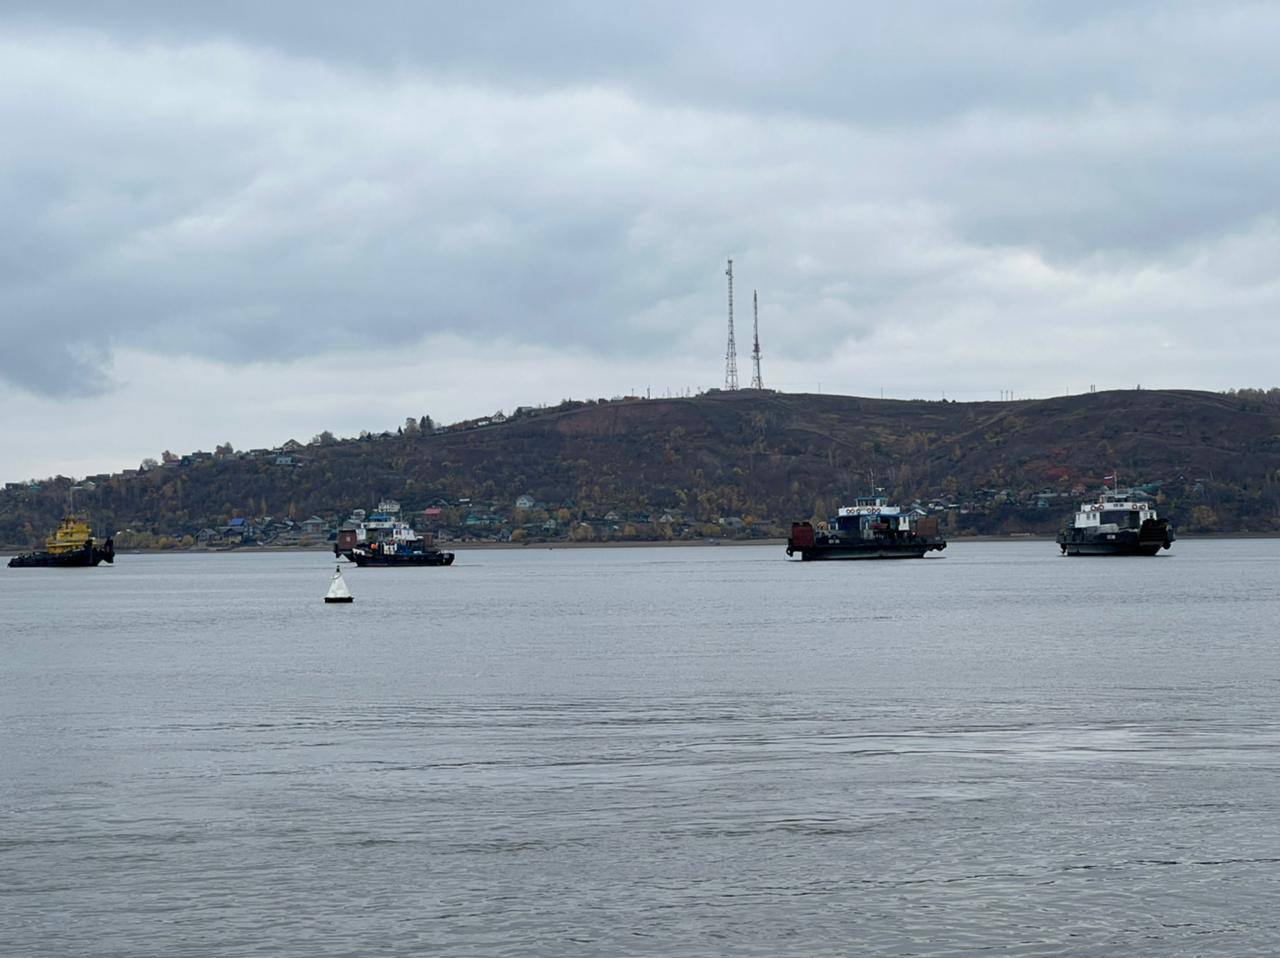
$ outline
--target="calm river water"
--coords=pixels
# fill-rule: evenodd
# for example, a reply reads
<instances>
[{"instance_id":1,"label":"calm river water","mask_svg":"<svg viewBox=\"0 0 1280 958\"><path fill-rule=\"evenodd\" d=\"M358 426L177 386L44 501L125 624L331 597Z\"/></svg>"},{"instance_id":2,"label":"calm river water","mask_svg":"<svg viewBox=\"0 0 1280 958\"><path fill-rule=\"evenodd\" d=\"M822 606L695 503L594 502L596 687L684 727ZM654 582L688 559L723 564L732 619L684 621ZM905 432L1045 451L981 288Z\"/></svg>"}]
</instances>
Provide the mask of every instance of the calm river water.
<instances>
[{"instance_id":1,"label":"calm river water","mask_svg":"<svg viewBox=\"0 0 1280 958\"><path fill-rule=\"evenodd\" d=\"M122 556L113 569L0 571L0 953L17 956L736 955L1276 955L1280 935L1280 541L1180 541L1160 559L1061 559L1051 542L953 544L940 559L876 563L787 563L780 547L461 551L452 569L343 570L357 601L349 608L321 603L334 563L323 554Z\"/></svg>"}]
</instances>

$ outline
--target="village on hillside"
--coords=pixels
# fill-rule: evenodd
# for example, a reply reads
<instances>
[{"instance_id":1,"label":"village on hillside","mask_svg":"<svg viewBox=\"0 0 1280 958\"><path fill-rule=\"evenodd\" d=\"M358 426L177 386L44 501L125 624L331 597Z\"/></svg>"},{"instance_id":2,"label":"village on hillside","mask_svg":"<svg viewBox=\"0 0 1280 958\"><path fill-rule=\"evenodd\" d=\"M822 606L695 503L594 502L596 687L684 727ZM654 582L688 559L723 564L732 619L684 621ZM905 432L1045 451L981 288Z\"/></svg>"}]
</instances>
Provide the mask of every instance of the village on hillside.
<instances>
[{"instance_id":1,"label":"village on hillside","mask_svg":"<svg viewBox=\"0 0 1280 958\"><path fill-rule=\"evenodd\" d=\"M122 549L323 548L332 545L343 525L374 511L379 499L403 522L443 543L498 543L744 540L785 538L793 520L826 520L848 496L865 494L869 478L906 511L935 518L948 536L1053 533L1081 500L1097 495L1102 474L1062 466L1065 450L1026 446L1024 467L1003 467L996 455L1027 428L1021 404L990 404L980 443L988 459L957 479L962 448L907 425L886 437L887 425L866 426L869 417L913 409L912 416L950 415L966 426L979 406L886 404L843 420L861 429L838 450L833 440L814 450L779 426L763 441L770 413L722 401L729 395L711 389L695 408L631 395L520 407L443 426L424 416L408 418L399 428L342 440L325 431L304 442L293 439L271 448L235 449L229 441L210 451L162 454L120 472L4 483L0 491L0 548L25 548L41 541L65 513L84 513ZM1125 484L1150 497L1187 532L1264 531L1272 527L1272 512L1259 506L1273 494L1269 472L1256 484L1237 467L1247 460L1234 455L1201 471L1171 471L1169 463L1134 472ZM1187 409L1236 416L1235 441L1250 449L1258 443L1239 424L1262 436L1273 394L1239 393L1188 397ZM686 421L640 420L648 432L638 432L632 424L645 409L692 415L727 415L692 442L681 439ZM802 416L819 413L819 404L873 402L759 392L769 402L799 402ZM1172 423L1169 435L1198 436L1202 446L1210 426ZM601 426L616 430L587 451ZM761 468L773 468L773 486L761 485ZM928 454L933 457L933 481L925 481ZM850 465L858 460L879 465L860 469ZM737 462L756 469L748 478ZM1099 394L1089 404L1113 401Z\"/></svg>"}]
</instances>

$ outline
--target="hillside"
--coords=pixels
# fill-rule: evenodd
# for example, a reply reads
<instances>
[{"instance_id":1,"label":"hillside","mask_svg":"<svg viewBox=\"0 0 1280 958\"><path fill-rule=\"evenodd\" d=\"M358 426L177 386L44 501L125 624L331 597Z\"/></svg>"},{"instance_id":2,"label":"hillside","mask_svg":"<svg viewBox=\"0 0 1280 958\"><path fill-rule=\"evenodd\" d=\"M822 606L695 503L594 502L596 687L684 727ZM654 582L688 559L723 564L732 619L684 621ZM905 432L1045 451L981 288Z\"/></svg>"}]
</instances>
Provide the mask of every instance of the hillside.
<instances>
[{"instance_id":1,"label":"hillside","mask_svg":"<svg viewBox=\"0 0 1280 958\"><path fill-rule=\"evenodd\" d=\"M226 524L233 516L303 519L316 515L331 525L356 507L369 508L384 496L398 499L409 513L440 506L436 523L459 531L474 517L474 534L496 535L551 518L560 524L545 535L562 537L586 520L602 535L695 536L745 520L740 534L780 534L793 518L825 514L874 483L903 504L918 500L940 513L952 534L1055 531L1082 491L1097 489L1104 475L1119 468L1122 484L1149 484L1180 531L1280 532L1280 398L1275 391L1228 394L1187 391L1117 391L1040 400L974 403L884 400L826 395L718 391L694 398L575 403L527 412L506 422L403 435L386 434L271 451L203 453L136 475L97 476L71 493L72 480L61 478L0 491L0 543L26 546L54 524L71 501L101 528L177 539ZM517 512L513 503L524 493L539 501L536 509ZM611 512L614 526L600 523Z\"/></svg>"}]
</instances>

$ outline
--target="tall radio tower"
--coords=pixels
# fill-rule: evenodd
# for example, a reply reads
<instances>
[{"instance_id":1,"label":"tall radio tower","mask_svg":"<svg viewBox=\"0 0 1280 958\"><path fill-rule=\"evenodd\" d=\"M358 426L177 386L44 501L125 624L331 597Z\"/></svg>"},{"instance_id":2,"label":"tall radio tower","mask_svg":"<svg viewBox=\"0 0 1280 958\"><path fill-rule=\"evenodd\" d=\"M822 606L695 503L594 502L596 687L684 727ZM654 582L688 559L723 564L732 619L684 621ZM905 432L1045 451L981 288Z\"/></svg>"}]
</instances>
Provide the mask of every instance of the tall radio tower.
<instances>
[{"instance_id":1,"label":"tall radio tower","mask_svg":"<svg viewBox=\"0 0 1280 958\"><path fill-rule=\"evenodd\" d=\"M758 327L758 291L753 290L753 330L754 334L753 357L753 376L750 388L757 390L763 390L761 370L761 354Z\"/></svg>"},{"instance_id":2,"label":"tall radio tower","mask_svg":"<svg viewBox=\"0 0 1280 958\"><path fill-rule=\"evenodd\" d=\"M738 389L738 379L733 314L733 261L730 257L726 271L728 279L728 337L726 355L725 390L735 391Z\"/></svg>"}]
</instances>

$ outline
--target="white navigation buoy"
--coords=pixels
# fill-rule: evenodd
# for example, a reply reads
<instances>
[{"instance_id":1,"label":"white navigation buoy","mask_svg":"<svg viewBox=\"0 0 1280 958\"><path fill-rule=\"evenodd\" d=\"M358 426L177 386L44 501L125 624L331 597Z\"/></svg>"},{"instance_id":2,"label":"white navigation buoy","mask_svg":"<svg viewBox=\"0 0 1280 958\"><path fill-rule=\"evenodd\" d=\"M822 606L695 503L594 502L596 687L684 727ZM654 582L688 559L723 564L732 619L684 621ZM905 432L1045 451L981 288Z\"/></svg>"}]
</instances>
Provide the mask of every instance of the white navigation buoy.
<instances>
[{"instance_id":1,"label":"white navigation buoy","mask_svg":"<svg viewBox=\"0 0 1280 958\"><path fill-rule=\"evenodd\" d=\"M323 600L327 603L353 603L353 597L344 581L340 567L337 567L333 575L328 593Z\"/></svg>"}]
</instances>

